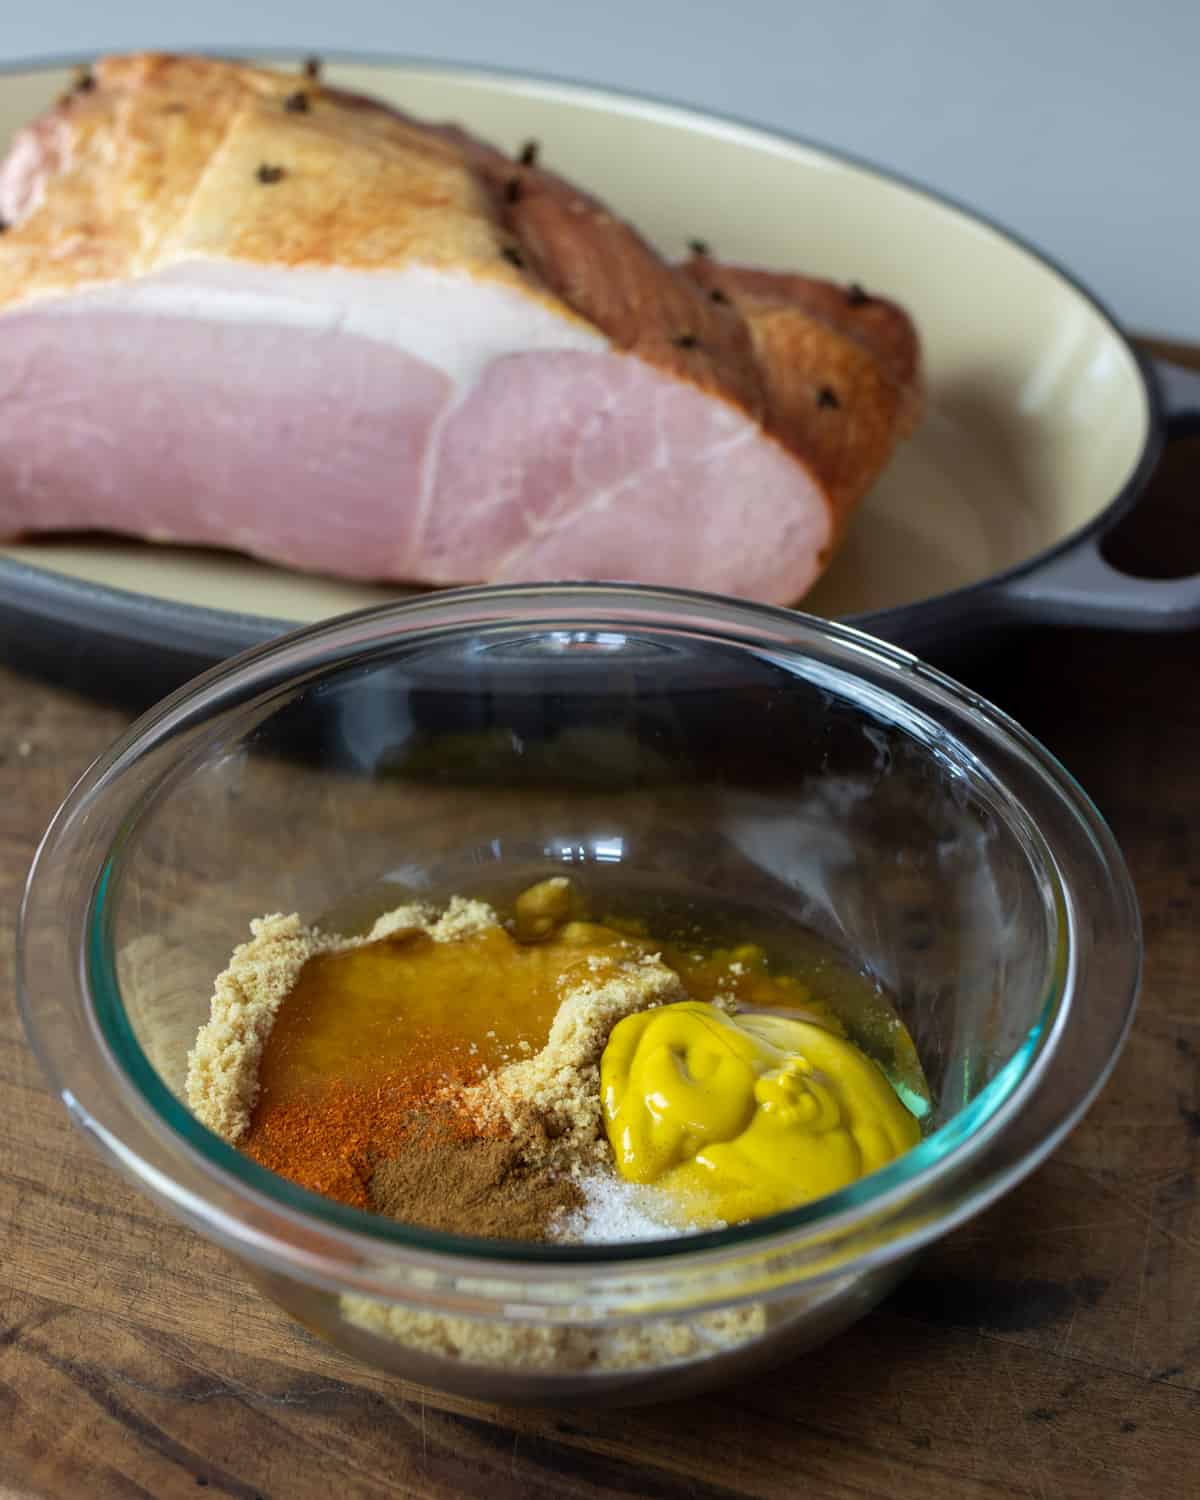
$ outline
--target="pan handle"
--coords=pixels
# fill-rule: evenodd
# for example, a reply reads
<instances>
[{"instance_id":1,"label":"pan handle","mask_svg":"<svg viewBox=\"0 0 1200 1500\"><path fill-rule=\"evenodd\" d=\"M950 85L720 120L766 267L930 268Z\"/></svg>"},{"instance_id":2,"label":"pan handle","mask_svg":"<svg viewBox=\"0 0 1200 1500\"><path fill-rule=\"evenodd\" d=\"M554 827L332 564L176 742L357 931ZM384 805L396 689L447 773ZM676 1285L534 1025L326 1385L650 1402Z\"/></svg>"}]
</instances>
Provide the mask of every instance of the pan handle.
<instances>
[{"instance_id":1,"label":"pan handle","mask_svg":"<svg viewBox=\"0 0 1200 1500\"><path fill-rule=\"evenodd\" d=\"M1020 616L1045 621L1145 630L1174 630L1200 625L1200 574L1174 579L1137 578L1117 570L1101 555L1098 535L1092 535L1028 575L1012 581L1003 588L1004 602ZM1159 389L1167 441L1200 434L1200 372L1161 360L1150 360L1148 373Z\"/></svg>"}]
</instances>

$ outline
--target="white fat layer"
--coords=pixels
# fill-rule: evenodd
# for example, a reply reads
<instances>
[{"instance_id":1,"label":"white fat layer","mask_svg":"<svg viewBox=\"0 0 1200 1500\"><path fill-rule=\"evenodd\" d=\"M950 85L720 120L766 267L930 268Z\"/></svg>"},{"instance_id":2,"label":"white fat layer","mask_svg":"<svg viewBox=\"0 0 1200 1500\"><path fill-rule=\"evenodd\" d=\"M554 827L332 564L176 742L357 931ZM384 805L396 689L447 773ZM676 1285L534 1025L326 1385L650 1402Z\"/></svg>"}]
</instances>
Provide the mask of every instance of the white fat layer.
<instances>
[{"instance_id":1,"label":"white fat layer","mask_svg":"<svg viewBox=\"0 0 1200 1500\"><path fill-rule=\"evenodd\" d=\"M34 129L26 128L18 133L5 156L0 159L0 217L6 224L17 225L34 212L44 198L48 173L44 170L46 150L45 143Z\"/></svg>"},{"instance_id":2,"label":"white fat layer","mask_svg":"<svg viewBox=\"0 0 1200 1500\"><path fill-rule=\"evenodd\" d=\"M276 269L210 261L191 261L136 279L97 286L40 302L39 313L77 316L90 309L223 322L296 327L330 333L340 332L398 347L444 372L455 383L473 384L492 361L509 354L563 350L602 352L610 347L607 338L578 319L502 282L417 264L386 272L291 268Z\"/></svg>"}]
</instances>

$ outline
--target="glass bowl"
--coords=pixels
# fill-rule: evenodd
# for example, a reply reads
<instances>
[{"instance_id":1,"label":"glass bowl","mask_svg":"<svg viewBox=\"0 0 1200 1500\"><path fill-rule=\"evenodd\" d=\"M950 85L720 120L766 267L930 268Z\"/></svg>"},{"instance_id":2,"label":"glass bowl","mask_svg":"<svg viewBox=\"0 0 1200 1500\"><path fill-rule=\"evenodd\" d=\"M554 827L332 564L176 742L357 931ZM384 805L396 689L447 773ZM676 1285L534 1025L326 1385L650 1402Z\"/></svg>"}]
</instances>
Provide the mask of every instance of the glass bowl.
<instances>
[{"instance_id":1,"label":"glass bowl","mask_svg":"<svg viewBox=\"0 0 1200 1500\"><path fill-rule=\"evenodd\" d=\"M25 1023L40 1060L76 1121L146 1192L236 1257L254 1283L306 1327L359 1358L435 1388L504 1401L626 1402L677 1397L818 1344L857 1318L893 1286L920 1248L981 1209L1032 1169L1079 1119L1111 1069L1133 1014L1140 966L1139 918L1128 876L1111 834L1080 788L1046 751L993 707L906 653L825 620L683 591L599 585L534 586L446 592L330 621L249 652L197 679L147 714L83 775L50 826L31 871L21 917L19 979ZM186 1053L208 1010L213 981L257 914L348 912L383 892L501 894L563 870L614 903L632 892L675 912L727 910L743 932L809 928L886 986L916 1042L936 1100L928 1134L907 1156L839 1193L767 1220L691 1237L611 1246L526 1245L437 1234L334 1204L272 1175L202 1128L182 1102Z\"/></svg>"}]
</instances>

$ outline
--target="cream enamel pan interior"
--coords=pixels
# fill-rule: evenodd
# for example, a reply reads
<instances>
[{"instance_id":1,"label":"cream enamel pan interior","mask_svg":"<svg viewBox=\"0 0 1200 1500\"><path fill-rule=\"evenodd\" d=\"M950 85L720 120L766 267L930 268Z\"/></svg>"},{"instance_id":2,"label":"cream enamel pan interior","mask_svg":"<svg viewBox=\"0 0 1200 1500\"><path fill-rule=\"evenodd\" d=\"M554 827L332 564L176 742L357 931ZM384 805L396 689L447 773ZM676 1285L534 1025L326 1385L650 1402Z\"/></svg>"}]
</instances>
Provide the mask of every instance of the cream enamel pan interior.
<instances>
[{"instance_id":1,"label":"cream enamel pan interior","mask_svg":"<svg viewBox=\"0 0 1200 1500\"><path fill-rule=\"evenodd\" d=\"M900 452L861 509L835 565L801 607L828 616L878 622L1023 568L1094 526L1144 475L1157 447L1156 397L1133 351L1103 311L1066 276L998 230L918 189L813 147L700 113L595 89L443 67L327 64L327 80L388 100L422 117L457 120L510 150L536 136L546 161L605 198L671 258L683 256L689 239L702 236L727 260L815 273L877 289L906 305L920 328L927 362L930 409L921 430ZM47 575L98 587L75 592L109 612L130 596L169 607L200 631L214 611L244 621L245 645L269 632L269 622L306 622L397 596L402 590L357 586L295 574L222 553L75 539L13 546L0 553L5 594ZM0 79L0 141L52 100L68 78L67 70L38 69Z\"/></svg>"}]
</instances>

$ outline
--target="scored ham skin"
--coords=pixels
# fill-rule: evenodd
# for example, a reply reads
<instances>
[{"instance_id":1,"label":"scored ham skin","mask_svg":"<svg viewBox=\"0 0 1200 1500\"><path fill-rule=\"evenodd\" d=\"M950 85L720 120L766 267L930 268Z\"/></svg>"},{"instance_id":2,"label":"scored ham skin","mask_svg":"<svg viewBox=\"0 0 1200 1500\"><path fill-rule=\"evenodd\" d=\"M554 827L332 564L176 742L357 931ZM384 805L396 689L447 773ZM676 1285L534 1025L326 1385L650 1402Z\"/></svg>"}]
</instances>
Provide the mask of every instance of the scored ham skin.
<instances>
[{"instance_id":1,"label":"scored ham skin","mask_svg":"<svg viewBox=\"0 0 1200 1500\"><path fill-rule=\"evenodd\" d=\"M918 351L907 316L893 303L857 292L851 296L831 283L810 278L720 265L706 257L695 256L682 269L708 291L718 289L739 307L765 375L769 423L804 453L826 486L839 531L888 459L898 438L909 436L921 416L922 394Z\"/></svg>"},{"instance_id":2,"label":"scored ham skin","mask_svg":"<svg viewBox=\"0 0 1200 1500\"><path fill-rule=\"evenodd\" d=\"M799 600L819 574L848 516L920 410L919 349L910 322L888 302L851 298L833 284L727 267L707 258L672 268L602 205L541 168L520 165L453 127L425 127L375 103L287 75L204 59L147 54L101 61L86 84L18 136L0 175L0 441L0 535L87 529L235 548L281 564L354 578L436 584L589 577L684 585L785 604Z\"/></svg>"}]
</instances>

